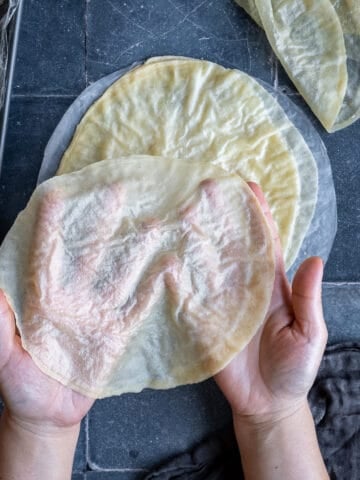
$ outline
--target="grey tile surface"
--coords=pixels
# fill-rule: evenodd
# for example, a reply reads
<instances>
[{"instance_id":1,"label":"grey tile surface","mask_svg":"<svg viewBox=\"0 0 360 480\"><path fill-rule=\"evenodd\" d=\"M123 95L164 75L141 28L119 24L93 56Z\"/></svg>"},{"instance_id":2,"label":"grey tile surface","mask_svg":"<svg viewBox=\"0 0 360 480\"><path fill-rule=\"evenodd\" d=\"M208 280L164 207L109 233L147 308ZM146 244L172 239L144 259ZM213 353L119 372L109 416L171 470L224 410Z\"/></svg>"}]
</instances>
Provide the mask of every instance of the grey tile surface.
<instances>
[{"instance_id":1,"label":"grey tile surface","mask_svg":"<svg viewBox=\"0 0 360 480\"><path fill-rule=\"evenodd\" d=\"M84 480L85 478L86 477L82 474L76 473L72 475L72 480Z\"/></svg>"},{"instance_id":2,"label":"grey tile surface","mask_svg":"<svg viewBox=\"0 0 360 480\"><path fill-rule=\"evenodd\" d=\"M337 284L325 283L323 286L323 296L324 316L328 325L329 333L328 344L350 341L359 341L360 337L359 333L360 329L360 284Z\"/></svg>"},{"instance_id":3,"label":"grey tile surface","mask_svg":"<svg viewBox=\"0 0 360 480\"><path fill-rule=\"evenodd\" d=\"M135 468L141 468L150 469L157 465L160 461L173 456L195 445L211 433L223 427L231 421L230 410L225 400L212 380L200 384L182 387L165 391L157 391L147 390L137 394L128 394L99 401L94 406L89 415L89 464L93 469L110 468L114 469Z\"/></svg>"},{"instance_id":4,"label":"grey tile surface","mask_svg":"<svg viewBox=\"0 0 360 480\"><path fill-rule=\"evenodd\" d=\"M54 98L50 97L44 98L18 97L12 99L9 120L9 124L4 157L3 169L0 179L0 242L4 237L20 210L24 208L34 188L44 149L50 135L73 98Z\"/></svg>"},{"instance_id":5,"label":"grey tile surface","mask_svg":"<svg viewBox=\"0 0 360 480\"><path fill-rule=\"evenodd\" d=\"M86 454L86 443L87 439L86 434L86 419L84 419L81 424L80 434L79 437L75 453L74 461L73 466L73 472L81 472L85 471L87 463Z\"/></svg>"},{"instance_id":6,"label":"grey tile surface","mask_svg":"<svg viewBox=\"0 0 360 480\"><path fill-rule=\"evenodd\" d=\"M42 0L24 0L24 6L23 19L19 42L14 89L14 93L23 94L70 94L79 93L85 86L85 1L77 0L46 1Z\"/></svg>"},{"instance_id":7,"label":"grey tile surface","mask_svg":"<svg viewBox=\"0 0 360 480\"><path fill-rule=\"evenodd\" d=\"M359 253L360 235L360 163L359 159L360 145L360 121L357 122L343 130L330 134L323 131L322 136L327 148L332 167L338 206L338 230L333 249L330 255L326 271L325 280L330 281L360 281L360 257Z\"/></svg>"},{"instance_id":8,"label":"grey tile surface","mask_svg":"<svg viewBox=\"0 0 360 480\"><path fill-rule=\"evenodd\" d=\"M90 0L87 5L87 68L89 81L93 81L113 71L152 56L167 55L179 55L203 58L217 62L229 67L239 68L268 82L272 82L271 51L263 33L256 28L242 9L238 8L232 0L224 0L220 2L212 2L211 7L208 2L198 1L159 0L144 2L136 0L124 2L113 0ZM102 15L98 15L101 8Z\"/></svg>"}]
</instances>

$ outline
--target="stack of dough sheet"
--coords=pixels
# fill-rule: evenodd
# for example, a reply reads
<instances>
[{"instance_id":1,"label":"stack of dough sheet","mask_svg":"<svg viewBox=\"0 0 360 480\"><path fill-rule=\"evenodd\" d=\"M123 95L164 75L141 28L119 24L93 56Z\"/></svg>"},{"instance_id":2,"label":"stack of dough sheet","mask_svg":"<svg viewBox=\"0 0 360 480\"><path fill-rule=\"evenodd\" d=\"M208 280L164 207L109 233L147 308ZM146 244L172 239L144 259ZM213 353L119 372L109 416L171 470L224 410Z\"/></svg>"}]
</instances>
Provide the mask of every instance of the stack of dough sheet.
<instances>
[{"instance_id":1,"label":"stack of dough sheet","mask_svg":"<svg viewBox=\"0 0 360 480\"><path fill-rule=\"evenodd\" d=\"M68 173L100 160L135 154L162 155L189 161L189 176L193 164L199 161L206 161L219 166L228 172L235 172L245 180L259 183L266 196L273 216L278 226L287 268L294 262L312 218L317 200L318 177L315 161L304 139L287 117L275 99L254 79L240 71L227 69L210 62L183 58L162 57L153 59L129 72L108 88L104 94L86 113L78 126L71 142L61 161L58 174Z\"/></svg>"},{"instance_id":2,"label":"stack of dough sheet","mask_svg":"<svg viewBox=\"0 0 360 480\"><path fill-rule=\"evenodd\" d=\"M61 161L57 176L41 184L35 191L26 208L18 217L0 249L0 284L15 312L17 325L24 347L44 372L83 394L98 398L146 388L165 388L200 381L218 372L249 343L264 322L271 298L275 273L274 240L261 206L246 182L257 182L264 192L277 225L288 268L293 263L312 219L317 200L318 177L316 163L305 141L274 98L257 81L240 71L229 70L210 62L184 58L165 57L152 59L132 70L111 85L83 116Z\"/></svg>"}]
</instances>

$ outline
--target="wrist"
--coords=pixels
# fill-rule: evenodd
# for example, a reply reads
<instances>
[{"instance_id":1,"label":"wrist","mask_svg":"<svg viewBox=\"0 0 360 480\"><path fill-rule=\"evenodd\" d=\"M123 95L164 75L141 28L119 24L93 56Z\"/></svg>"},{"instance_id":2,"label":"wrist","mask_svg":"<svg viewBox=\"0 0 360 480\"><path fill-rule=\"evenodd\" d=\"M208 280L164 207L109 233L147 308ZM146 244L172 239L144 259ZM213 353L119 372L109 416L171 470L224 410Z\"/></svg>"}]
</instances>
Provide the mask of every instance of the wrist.
<instances>
[{"instance_id":1,"label":"wrist","mask_svg":"<svg viewBox=\"0 0 360 480\"><path fill-rule=\"evenodd\" d=\"M8 479L17 478L24 478L31 480L42 478L50 478L54 480L61 480L70 479L74 455L79 432L79 425L68 427L58 427L53 425L33 423L13 416L6 409L0 419L0 478Z\"/></svg>"},{"instance_id":2,"label":"wrist","mask_svg":"<svg viewBox=\"0 0 360 480\"><path fill-rule=\"evenodd\" d=\"M250 480L262 478L272 480L283 478L294 480L306 479L329 480L318 444L314 422L308 403L304 401L290 408L255 418L234 417L234 425L241 456L245 477ZM306 461L299 463L299 452Z\"/></svg>"},{"instance_id":3,"label":"wrist","mask_svg":"<svg viewBox=\"0 0 360 480\"><path fill-rule=\"evenodd\" d=\"M56 441L75 439L77 441L80 429L80 423L69 426L59 426L52 422L46 421L41 422L28 420L13 414L9 409L5 408L1 418L3 427L15 431L20 435L31 438L40 440L43 439L49 441L53 440Z\"/></svg>"},{"instance_id":4,"label":"wrist","mask_svg":"<svg viewBox=\"0 0 360 480\"><path fill-rule=\"evenodd\" d=\"M256 433L267 432L282 425L283 426L293 421L297 418L306 415L310 412L309 405L306 397L287 404L279 406L278 408L274 408L268 411L256 414L243 414L233 411L233 421L235 426L250 433L252 432Z\"/></svg>"}]
</instances>

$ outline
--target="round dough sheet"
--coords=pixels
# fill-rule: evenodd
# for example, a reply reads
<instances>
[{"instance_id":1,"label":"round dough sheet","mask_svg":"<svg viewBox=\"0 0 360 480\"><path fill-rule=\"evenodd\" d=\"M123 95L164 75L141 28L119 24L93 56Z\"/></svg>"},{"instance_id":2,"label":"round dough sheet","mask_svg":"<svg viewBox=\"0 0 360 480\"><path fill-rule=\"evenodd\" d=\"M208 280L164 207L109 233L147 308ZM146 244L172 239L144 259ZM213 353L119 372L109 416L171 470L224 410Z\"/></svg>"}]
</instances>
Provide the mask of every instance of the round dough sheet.
<instances>
[{"instance_id":1,"label":"round dough sheet","mask_svg":"<svg viewBox=\"0 0 360 480\"><path fill-rule=\"evenodd\" d=\"M245 181L253 181L261 185L270 206L272 214L278 226L287 268L293 264L312 219L317 199L318 178L316 164L310 151L299 132L289 120L276 100L255 80L240 71L226 69L211 62L190 59L165 57L152 59L145 64L132 70L108 88L101 98L90 107L78 126L71 143L63 157L58 173L67 173L99 160L110 159L121 155L140 154L161 155L190 160L189 175L193 164L200 159L220 166L228 172L237 172Z\"/></svg>"},{"instance_id":2,"label":"round dough sheet","mask_svg":"<svg viewBox=\"0 0 360 480\"><path fill-rule=\"evenodd\" d=\"M100 162L68 175L54 177L37 188L24 211L19 215L0 248L0 283L14 311L24 347L43 371L77 391L95 398L138 391L146 387L163 388L200 381L218 372L249 342L264 320L272 294L275 267L273 239L258 201L245 182L237 174L230 174L208 162L193 162L189 176L189 161L155 157L137 156Z\"/></svg>"}]
</instances>

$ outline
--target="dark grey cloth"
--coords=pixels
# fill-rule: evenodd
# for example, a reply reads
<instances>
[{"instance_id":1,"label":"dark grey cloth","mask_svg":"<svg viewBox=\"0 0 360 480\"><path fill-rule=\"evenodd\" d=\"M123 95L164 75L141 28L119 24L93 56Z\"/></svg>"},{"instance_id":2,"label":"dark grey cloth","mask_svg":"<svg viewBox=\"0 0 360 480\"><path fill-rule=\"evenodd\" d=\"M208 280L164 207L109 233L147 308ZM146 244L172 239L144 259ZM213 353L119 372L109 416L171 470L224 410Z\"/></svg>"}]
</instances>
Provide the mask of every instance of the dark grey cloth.
<instances>
[{"instance_id":1,"label":"dark grey cloth","mask_svg":"<svg viewBox=\"0 0 360 480\"><path fill-rule=\"evenodd\" d=\"M229 428L208 439L197 447L194 451L180 455L158 470L146 476L146 480L205 480L234 479L241 480L243 479L239 454L233 430Z\"/></svg>"},{"instance_id":2,"label":"dark grey cloth","mask_svg":"<svg viewBox=\"0 0 360 480\"><path fill-rule=\"evenodd\" d=\"M309 395L309 400L315 420L320 446L331 480L360 480L360 344L344 344L329 347L325 354L315 383Z\"/></svg>"},{"instance_id":3,"label":"dark grey cloth","mask_svg":"<svg viewBox=\"0 0 360 480\"><path fill-rule=\"evenodd\" d=\"M332 480L360 480L360 344L347 344L332 345L327 348L314 385L309 394L309 401L316 425L321 450L329 473ZM228 430L221 432L206 440L191 452L185 453L174 459L156 471L146 476L146 480L238 480L243 478L240 459L233 431L230 425ZM298 456L302 462L307 460L301 457L301 451Z\"/></svg>"}]
</instances>

